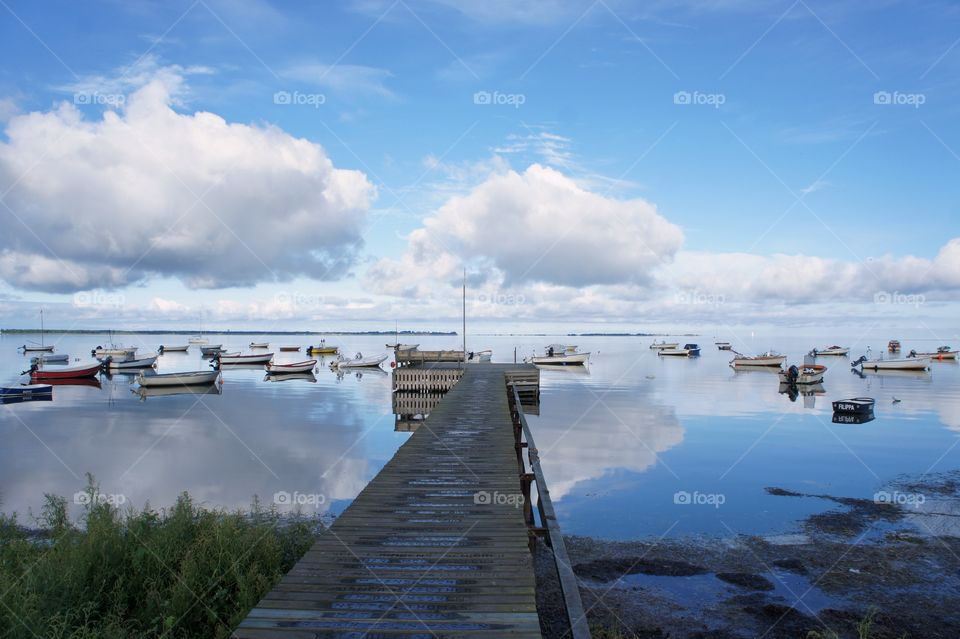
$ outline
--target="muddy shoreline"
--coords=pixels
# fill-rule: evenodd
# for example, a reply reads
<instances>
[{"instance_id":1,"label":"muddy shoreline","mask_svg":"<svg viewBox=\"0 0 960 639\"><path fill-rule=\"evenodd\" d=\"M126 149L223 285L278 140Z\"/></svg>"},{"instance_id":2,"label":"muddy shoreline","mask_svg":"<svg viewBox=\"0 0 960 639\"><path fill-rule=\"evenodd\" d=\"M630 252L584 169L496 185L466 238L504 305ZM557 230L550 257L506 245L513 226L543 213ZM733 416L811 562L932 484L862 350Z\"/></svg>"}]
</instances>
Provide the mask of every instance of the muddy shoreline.
<instances>
[{"instance_id":1,"label":"muddy shoreline","mask_svg":"<svg viewBox=\"0 0 960 639\"><path fill-rule=\"evenodd\" d=\"M810 638L936 639L960 637L960 486L960 472L901 479L866 499L791 492L772 485L766 492L784 499L824 500L828 508L797 523L792 533L772 536L733 535L722 538L678 538L613 541L574 536L564 538L578 580L584 607L595 636L681 639ZM567 627L549 551L539 547L537 555L538 601L545 637L563 637Z\"/></svg>"}]
</instances>

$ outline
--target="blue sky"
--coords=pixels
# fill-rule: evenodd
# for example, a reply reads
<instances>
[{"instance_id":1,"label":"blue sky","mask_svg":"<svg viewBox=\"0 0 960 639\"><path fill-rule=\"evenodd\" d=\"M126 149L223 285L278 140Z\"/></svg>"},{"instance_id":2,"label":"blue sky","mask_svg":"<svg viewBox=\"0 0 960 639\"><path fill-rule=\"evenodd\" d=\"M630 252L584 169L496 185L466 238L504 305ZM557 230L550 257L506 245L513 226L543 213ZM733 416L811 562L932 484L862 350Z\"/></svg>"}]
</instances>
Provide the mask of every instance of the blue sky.
<instances>
[{"instance_id":1,"label":"blue sky","mask_svg":"<svg viewBox=\"0 0 960 639\"><path fill-rule=\"evenodd\" d=\"M108 314L143 324L189 322L199 314L234 325L456 317L455 271L467 266L477 316L497 323L553 321L691 325L711 321L788 323L795 307L811 317L876 317L927 322L951 325L960 278L957 190L960 152L957 123L960 7L948 3L762 2L735 0L629 3L612 0L557 2L425 0L288 3L247 1L40 3L3 1L0 17L0 119L7 123L0 172L4 227L20 229L0 244L0 321L5 327L30 323L39 303L89 324ZM251 135L274 126L296 156L298 138L311 142L342 178L361 175L367 186L344 186L351 204L311 201L312 185L325 183L324 170L299 155L289 175L275 170L276 157L234 179L251 189L242 214L176 201L152 211L159 217L210 215L225 223L190 230L212 236L155 261L136 259L167 239L163 224L108 258L37 240L85 234L74 217L88 215L91 227L129 216L128 238L136 233L138 205L154 207L182 178L151 184L156 155L176 174L178 135L194 136L204 125L193 118L157 135L170 149L148 149L149 128L139 129L121 169L105 176L102 162L88 167L101 189L57 188L57 146L77 132L108 137L89 128L112 110L124 126L133 96L154 81L167 88L154 102L190 119L198 112L213 114ZM299 235L325 247L323 270L257 247L259 238L304 254L311 246L268 235L325 205L322 221ZM198 159L192 195L213 191L231 167L213 162L208 186ZM189 250L221 244L227 269L191 263ZM38 125L29 114L54 114L64 101L80 115ZM47 258L50 271L23 276L22 263ZM239 227L274 215L281 217L246 237ZM79 201L111 214L105 218L69 210ZM560 208L517 222L540 201ZM508 234L529 252L503 248L497 234ZM208 145L229 149L229 129ZM292 187L297 177L314 170L316 181ZM90 159L100 147L95 140L76 157ZM44 136L56 125L72 132L64 138ZM9 134L18 121L23 138Z\"/></svg>"}]
</instances>

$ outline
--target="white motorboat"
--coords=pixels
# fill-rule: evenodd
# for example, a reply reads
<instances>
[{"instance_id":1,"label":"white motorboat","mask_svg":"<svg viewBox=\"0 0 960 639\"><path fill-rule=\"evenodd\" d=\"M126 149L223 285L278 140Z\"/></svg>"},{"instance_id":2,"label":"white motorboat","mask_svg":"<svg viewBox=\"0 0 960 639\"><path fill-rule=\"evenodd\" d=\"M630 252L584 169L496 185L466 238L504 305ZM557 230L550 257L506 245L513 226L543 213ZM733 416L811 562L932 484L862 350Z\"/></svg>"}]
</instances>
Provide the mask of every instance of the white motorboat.
<instances>
[{"instance_id":1,"label":"white motorboat","mask_svg":"<svg viewBox=\"0 0 960 639\"><path fill-rule=\"evenodd\" d=\"M768 351L756 356L747 356L733 351L737 356L729 364L734 367L779 367L786 361L786 356L773 351Z\"/></svg>"},{"instance_id":2,"label":"white motorboat","mask_svg":"<svg viewBox=\"0 0 960 639\"><path fill-rule=\"evenodd\" d=\"M947 360L958 360L958 351L953 350L948 346L942 346L937 348L937 352L917 353L912 352L910 356L924 357L928 357L932 360L942 361Z\"/></svg>"},{"instance_id":3,"label":"white motorboat","mask_svg":"<svg viewBox=\"0 0 960 639\"><path fill-rule=\"evenodd\" d=\"M566 346L561 344L553 344L547 346L544 355L532 355L524 360L525 363L530 363L538 365L585 365L589 360L590 352L582 353L571 353L567 352Z\"/></svg>"},{"instance_id":4,"label":"white motorboat","mask_svg":"<svg viewBox=\"0 0 960 639\"><path fill-rule=\"evenodd\" d=\"M31 358L31 364L69 363L69 354L44 354L37 356Z\"/></svg>"},{"instance_id":5,"label":"white motorboat","mask_svg":"<svg viewBox=\"0 0 960 639\"><path fill-rule=\"evenodd\" d=\"M317 360L308 360L300 362L287 364L268 363L265 368L269 374L309 373L313 371L317 364Z\"/></svg>"},{"instance_id":6,"label":"white motorboat","mask_svg":"<svg viewBox=\"0 0 960 639\"><path fill-rule=\"evenodd\" d=\"M928 369L931 361L931 357L923 357L919 356L911 357L883 359L882 357L878 359L869 359L869 348L868 354L863 356L851 363L852 368L860 368L866 370L909 370L920 371Z\"/></svg>"},{"instance_id":7,"label":"white motorboat","mask_svg":"<svg viewBox=\"0 0 960 639\"><path fill-rule=\"evenodd\" d=\"M690 343L692 344L686 344L681 348L659 349L657 353L660 356L694 357L700 356L700 349L698 345Z\"/></svg>"},{"instance_id":8,"label":"white motorboat","mask_svg":"<svg viewBox=\"0 0 960 639\"><path fill-rule=\"evenodd\" d=\"M379 356L372 356L364 357L359 351L352 360L340 356L329 364L332 369L360 368L371 367L379 367L388 357L387 355Z\"/></svg>"},{"instance_id":9,"label":"white motorboat","mask_svg":"<svg viewBox=\"0 0 960 639\"><path fill-rule=\"evenodd\" d=\"M116 370L140 368L146 368L155 366L158 356L153 356L145 358L122 358L116 359L109 355L101 361L109 370Z\"/></svg>"},{"instance_id":10,"label":"white motorboat","mask_svg":"<svg viewBox=\"0 0 960 639\"><path fill-rule=\"evenodd\" d=\"M822 382L824 375L827 370L827 366L815 364L805 364L801 366L792 365L785 370L779 371L779 376L781 383L803 385L816 384Z\"/></svg>"},{"instance_id":11,"label":"white motorboat","mask_svg":"<svg viewBox=\"0 0 960 639\"><path fill-rule=\"evenodd\" d=\"M655 350L671 349L675 349L679 347L679 342L669 343L665 341L657 342L656 341L650 345L649 348Z\"/></svg>"},{"instance_id":12,"label":"white motorboat","mask_svg":"<svg viewBox=\"0 0 960 639\"><path fill-rule=\"evenodd\" d=\"M136 380L141 387L170 387L211 384L217 381L220 375L220 371L203 371L157 374L146 374L142 372L138 375Z\"/></svg>"},{"instance_id":13,"label":"white motorboat","mask_svg":"<svg viewBox=\"0 0 960 639\"><path fill-rule=\"evenodd\" d=\"M238 352L235 353L218 353L215 357L220 364L230 365L231 364L267 364L273 359L273 353L243 355Z\"/></svg>"},{"instance_id":14,"label":"white motorboat","mask_svg":"<svg viewBox=\"0 0 960 639\"><path fill-rule=\"evenodd\" d=\"M189 345L176 345L170 346L162 345L157 349L161 354L171 352L188 352Z\"/></svg>"},{"instance_id":15,"label":"white motorboat","mask_svg":"<svg viewBox=\"0 0 960 639\"><path fill-rule=\"evenodd\" d=\"M819 356L847 356L850 349L849 347L843 347L836 345L835 345L822 349L813 349L810 354L816 357Z\"/></svg>"}]
</instances>

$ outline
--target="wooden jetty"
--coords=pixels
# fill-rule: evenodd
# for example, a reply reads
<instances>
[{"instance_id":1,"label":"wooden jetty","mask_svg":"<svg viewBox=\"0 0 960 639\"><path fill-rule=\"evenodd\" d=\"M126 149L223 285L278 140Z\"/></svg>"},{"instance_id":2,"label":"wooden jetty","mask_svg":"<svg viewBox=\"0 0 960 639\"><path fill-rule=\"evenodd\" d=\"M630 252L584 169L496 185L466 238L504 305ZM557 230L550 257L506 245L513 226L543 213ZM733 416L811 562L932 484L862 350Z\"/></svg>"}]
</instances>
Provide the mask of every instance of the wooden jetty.
<instances>
[{"instance_id":1,"label":"wooden jetty","mask_svg":"<svg viewBox=\"0 0 960 639\"><path fill-rule=\"evenodd\" d=\"M416 638L505 637L516 639L542 636L537 612L531 548L543 536L553 551L574 639L589 637L580 599L520 404L519 388L510 379L529 380L534 368L523 365L485 364L463 366L455 385L440 402L429 406L430 415L328 530L234 630L234 639L319 639L331 637L395 637ZM530 487L536 482L539 522L530 501Z\"/></svg>"}]
</instances>

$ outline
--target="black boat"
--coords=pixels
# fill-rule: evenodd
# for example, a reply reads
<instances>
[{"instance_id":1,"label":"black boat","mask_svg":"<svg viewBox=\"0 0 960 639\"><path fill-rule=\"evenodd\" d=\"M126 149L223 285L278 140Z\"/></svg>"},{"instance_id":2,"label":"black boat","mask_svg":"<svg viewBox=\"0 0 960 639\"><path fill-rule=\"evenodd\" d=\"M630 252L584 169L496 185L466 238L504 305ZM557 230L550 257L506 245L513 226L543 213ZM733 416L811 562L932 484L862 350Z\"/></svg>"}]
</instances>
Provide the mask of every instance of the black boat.
<instances>
[{"instance_id":1,"label":"black boat","mask_svg":"<svg viewBox=\"0 0 960 639\"><path fill-rule=\"evenodd\" d=\"M875 402L874 398L862 397L834 401L832 405L835 413L855 414L865 414L872 413Z\"/></svg>"}]
</instances>

